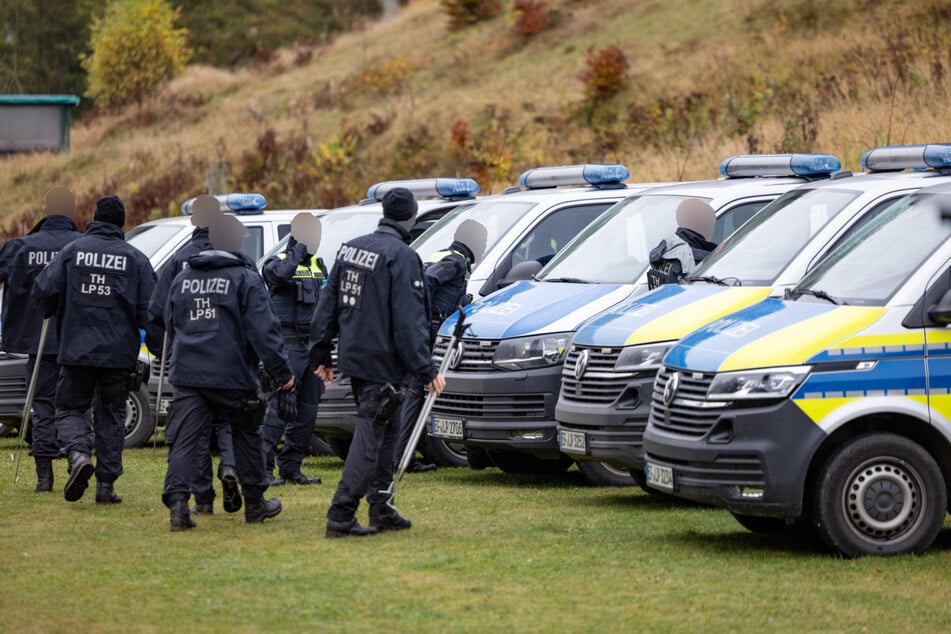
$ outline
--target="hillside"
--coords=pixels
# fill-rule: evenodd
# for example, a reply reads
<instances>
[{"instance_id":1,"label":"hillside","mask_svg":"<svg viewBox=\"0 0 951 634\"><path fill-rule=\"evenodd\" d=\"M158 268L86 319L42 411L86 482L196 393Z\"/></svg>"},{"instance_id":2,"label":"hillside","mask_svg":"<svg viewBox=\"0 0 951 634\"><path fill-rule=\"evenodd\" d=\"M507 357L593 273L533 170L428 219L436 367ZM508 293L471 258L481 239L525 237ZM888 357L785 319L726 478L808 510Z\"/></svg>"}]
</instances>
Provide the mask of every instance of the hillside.
<instances>
[{"instance_id":1,"label":"hillside","mask_svg":"<svg viewBox=\"0 0 951 634\"><path fill-rule=\"evenodd\" d=\"M354 202L377 180L435 175L473 175L487 194L511 185L523 169L540 164L616 161L629 165L636 181L713 178L723 156L750 151L808 150L834 153L855 170L862 152L873 145L949 141L951 124L945 116L951 55L951 1L902 3L741 0L549 0L555 17L546 29L529 38L514 34L515 11L453 33L438 1L416 0L396 18L338 38L329 45L285 48L268 61L237 72L192 65L151 107L90 116L73 124L71 153L0 156L0 207L5 235L27 231L44 192L53 185L71 185L87 215L100 195L116 192L126 201L132 223L175 212L183 198L205 191L210 174L213 189L255 190L267 195L272 207L328 207ZM588 103L579 76L586 70L586 51L614 44L623 51L630 66L623 90L603 103Z\"/></svg>"}]
</instances>

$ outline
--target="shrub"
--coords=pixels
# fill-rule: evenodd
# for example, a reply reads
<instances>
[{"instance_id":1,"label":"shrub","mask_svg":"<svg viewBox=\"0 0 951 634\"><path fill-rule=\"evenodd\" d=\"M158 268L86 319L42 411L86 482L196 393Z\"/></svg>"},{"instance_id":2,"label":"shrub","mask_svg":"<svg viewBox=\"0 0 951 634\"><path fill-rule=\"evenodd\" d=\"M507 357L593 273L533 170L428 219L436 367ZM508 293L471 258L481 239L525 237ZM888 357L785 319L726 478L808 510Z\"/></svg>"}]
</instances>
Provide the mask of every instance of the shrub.
<instances>
[{"instance_id":1,"label":"shrub","mask_svg":"<svg viewBox=\"0 0 951 634\"><path fill-rule=\"evenodd\" d=\"M626 75L629 65L624 52L617 46L613 44L596 51L593 46L587 49L587 69L578 77L584 84L585 95L589 102L594 103L603 102L620 91L624 87L626 80Z\"/></svg>"},{"instance_id":2,"label":"shrub","mask_svg":"<svg viewBox=\"0 0 951 634\"><path fill-rule=\"evenodd\" d=\"M450 18L449 29L455 31L480 21L490 19L501 14L503 9L502 0L440 0L440 3Z\"/></svg>"},{"instance_id":3,"label":"shrub","mask_svg":"<svg viewBox=\"0 0 951 634\"><path fill-rule=\"evenodd\" d=\"M548 26L551 20L551 12L550 8L546 2L533 0L516 0L514 6L514 10L519 14L513 27L513 31L516 35L524 37L529 37L542 31Z\"/></svg>"},{"instance_id":4,"label":"shrub","mask_svg":"<svg viewBox=\"0 0 951 634\"><path fill-rule=\"evenodd\" d=\"M94 19L91 26L90 55L82 55L82 64L88 73L88 95L102 106L119 106L134 102L140 105L155 94L172 78L181 73L190 53L186 45L187 30L175 28L174 23L180 13L161 0L114 0L107 7L103 17Z\"/></svg>"}]
</instances>

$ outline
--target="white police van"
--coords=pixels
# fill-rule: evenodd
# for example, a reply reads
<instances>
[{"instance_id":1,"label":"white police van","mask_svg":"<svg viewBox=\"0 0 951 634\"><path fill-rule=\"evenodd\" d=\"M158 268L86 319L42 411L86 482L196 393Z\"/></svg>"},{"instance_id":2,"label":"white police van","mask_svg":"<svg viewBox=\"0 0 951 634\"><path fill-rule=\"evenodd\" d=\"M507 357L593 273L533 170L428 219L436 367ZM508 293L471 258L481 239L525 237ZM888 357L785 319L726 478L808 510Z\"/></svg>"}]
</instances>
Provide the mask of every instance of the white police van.
<instances>
[{"instance_id":1,"label":"white police van","mask_svg":"<svg viewBox=\"0 0 951 634\"><path fill-rule=\"evenodd\" d=\"M475 297L486 295L510 282L525 267L537 267L540 261L547 261L585 227L615 203L657 184L624 184L631 174L625 166L613 164L587 164L573 166L543 167L526 171L519 179L519 186L508 189L505 193L481 199L473 204L453 210L411 244L423 260L450 245L457 227L466 219L473 219L484 225L487 231L486 251L473 267L467 289ZM354 410L348 378L338 376L322 398L318 412L318 431L326 436L337 454L345 457L354 428L352 417ZM428 458L442 465L466 464L463 449L439 441L430 443L425 439L421 444Z\"/></svg>"},{"instance_id":2,"label":"white police van","mask_svg":"<svg viewBox=\"0 0 951 634\"><path fill-rule=\"evenodd\" d=\"M470 328L462 342L462 352L454 358L446 375L446 389L433 405L430 436L484 449L498 467L508 472L557 472L570 466L574 461L560 452L554 410L561 384L562 363L578 326L585 320L647 289L646 274L651 249L676 230L676 208L685 199L698 198L708 202L718 214L713 240L719 242L779 195L810 180L826 178L841 167L836 157L819 154L733 156L722 163L725 179L659 187L638 193L601 216L560 253L531 281L522 281L474 303L468 308ZM586 473L597 469L603 478L633 483L629 474L608 463L584 463ZM433 355L439 360L445 353L453 320L451 316L440 332Z\"/></svg>"}]
</instances>

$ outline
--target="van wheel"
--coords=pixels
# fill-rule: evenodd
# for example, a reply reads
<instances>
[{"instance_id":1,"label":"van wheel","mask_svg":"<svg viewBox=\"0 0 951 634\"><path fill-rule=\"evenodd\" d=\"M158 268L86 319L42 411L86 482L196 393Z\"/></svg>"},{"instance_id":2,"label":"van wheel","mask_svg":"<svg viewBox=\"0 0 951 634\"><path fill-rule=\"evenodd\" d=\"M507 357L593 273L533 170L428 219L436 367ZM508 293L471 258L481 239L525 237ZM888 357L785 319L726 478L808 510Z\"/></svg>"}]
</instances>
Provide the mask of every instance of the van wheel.
<instances>
[{"instance_id":1,"label":"van wheel","mask_svg":"<svg viewBox=\"0 0 951 634\"><path fill-rule=\"evenodd\" d=\"M461 443L448 442L442 439L431 437L426 433L424 433L418 445L418 449L424 458L441 467L467 467L468 463L466 446Z\"/></svg>"},{"instance_id":2,"label":"van wheel","mask_svg":"<svg viewBox=\"0 0 951 634\"><path fill-rule=\"evenodd\" d=\"M820 475L814 502L814 520L816 529L823 542L846 557L873 555L920 554L929 547L942 527L947 506L947 492L940 468L930 454L915 442L895 434L874 433L860 436L837 450L831 457Z\"/></svg>"},{"instance_id":3,"label":"van wheel","mask_svg":"<svg viewBox=\"0 0 951 634\"><path fill-rule=\"evenodd\" d=\"M584 461L578 461L578 467L587 480L598 486L613 487L623 487L632 486L636 483L627 469L604 462Z\"/></svg>"},{"instance_id":4,"label":"van wheel","mask_svg":"<svg viewBox=\"0 0 951 634\"><path fill-rule=\"evenodd\" d=\"M566 456L551 460L544 460L530 454L513 452L487 451L488 456L498 468L507 473L514 474L525 474L556 475L564 472L575 462Z\"/></svg>"},{"instance_id":5,"label":"van wheel","mask_svg":"<svg viewBox=\"0 0 951 634\"><path fill-rule=\"evenodd\" d=\"M145 445L154 432L155 424L149 402L147 386L143 385L137 392L128 393L126 403L124 448L133 448Z\"/></svg>"},{"instance_id":6,"label":"van wheel","mask_svg":"<svg viewBox=\"0 0 951 634\"><path fill-rule=\"evenodd\" d=\"M353 438L328 437L326 439L328 444L336 456L345 461Z\"/></svg>"},{"instance_id":7,"label":"van wheel","mask_svg":"<svg viewBox=\"0 0 951 634\"><path fill-rule=\"evenodd\" d=\"M307 450L307 454L310 456L331 456L336 454L323 435L316 432L312 434Z\"/></svg>"}]
</instances>

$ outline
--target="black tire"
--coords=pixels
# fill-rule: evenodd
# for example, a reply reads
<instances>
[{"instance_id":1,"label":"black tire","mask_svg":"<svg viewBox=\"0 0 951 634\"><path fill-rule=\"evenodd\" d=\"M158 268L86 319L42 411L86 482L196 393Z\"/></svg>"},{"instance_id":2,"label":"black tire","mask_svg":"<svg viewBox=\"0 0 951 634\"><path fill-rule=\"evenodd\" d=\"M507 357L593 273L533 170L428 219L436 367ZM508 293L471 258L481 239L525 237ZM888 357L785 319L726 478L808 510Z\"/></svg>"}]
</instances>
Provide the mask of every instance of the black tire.
<instances>
[{"instance_id":1,"label":"black tire","mask_svg":"<svg viewBox=\"0 0 951 634\"><path fill-rule=\"evenodd\" d=\"M813 514L816 530L823 542L847 558L874 554L884 556L910 553L921 554L931 545L943 525L947 506L947 492L942 472L933 457L917 443L895 434L873 433L857 437L834 452L822 470L818 481Z\"/></svg>"},{"instance_id":2,"label":"black tire","mask_svg":"<svg viewBox=\"0 0 951 634\"><path fill-rule=\"evenodd\" d=\"M592 483L598 486L611 487L627 487L635 485L635 481L627 469L622 467L616 466L609 463L589 461L578 461L578 466L583 475Z\"/></svg>"},{"instance_id":3,"label":"black tire","mask_svg":"<svg viewBox=\"0 0 951 634\"><path fill-rule=\"evenodd\" d=\"M124 447L129 448L141 447L146 444L154 431L155 426L153 414L149 405L149 401L147 388L144 384L137 392L128 394L126 402L125 436Z\"/></svg>"},{"instance_id":4,"label":"black tire","mask_svg":"<svg viewBox=\"0 0 951 634\"><path fill-rule=\"evenodd\" d=\"M465 445L458 443L454 443L448 442L442 439L430 437L425 431L418 445L419 451L425 459L441 467L464 467L468 466L467 454Z\"/></svg>"},{"instance_id":5,"label":"black tire","mask_svg":"<svg viewBox=\"0 0 951 634\"><path fill-rule=\"evenodd\" d=\"M525 474L556 475L564 472L575 462L566 456L562 456L557 459L549 460L541 459L533 455L515 452L487 451L488 455L496 466L504 472L514 474Z\"/></svg>"},{"instance_id":6,"label":"black tire","mask_svg":"<svg viewBox=\"0 0 951 634\"><path fill-rule=\"evenodd\" d=\"M736 520L746 529L754 533L761 534L779 534L789 532L796 530L796 523L790 524L783 518L754 516L735 513L731 513Z\"/></svg>"},{"instance_id":7,"label":"black tire","mask_svg":"<svg viewBox=\"0 0 951 634\"><path fill-rule=\"evenodd\" d=\"M350 447L352 438L328 437L326 439L332 451L336 456L345 461Z\"/></svg>"},{"instance_id":8,"label":"black tire","mask_svg":"<svg viewBox=\"0 0 951 634\"><path fill-rule=\"evenodd\" d=\"M310 456L332 456L336 454L323 435L315 432L311 437L307 450L307 454Z\"/></svg>"}]
</instances>

